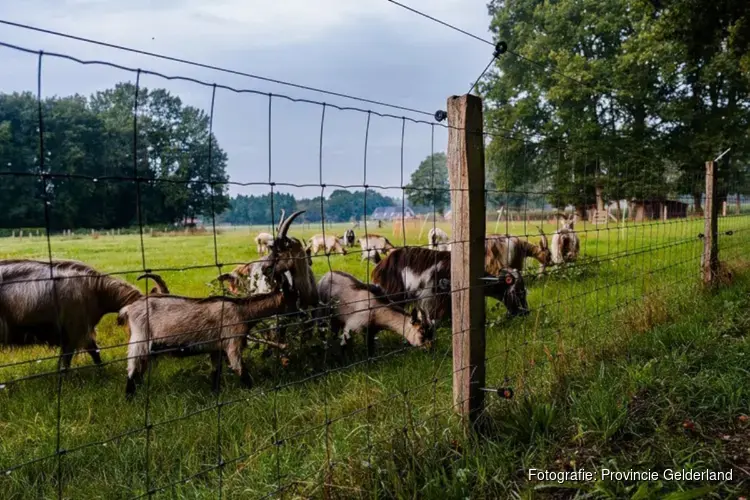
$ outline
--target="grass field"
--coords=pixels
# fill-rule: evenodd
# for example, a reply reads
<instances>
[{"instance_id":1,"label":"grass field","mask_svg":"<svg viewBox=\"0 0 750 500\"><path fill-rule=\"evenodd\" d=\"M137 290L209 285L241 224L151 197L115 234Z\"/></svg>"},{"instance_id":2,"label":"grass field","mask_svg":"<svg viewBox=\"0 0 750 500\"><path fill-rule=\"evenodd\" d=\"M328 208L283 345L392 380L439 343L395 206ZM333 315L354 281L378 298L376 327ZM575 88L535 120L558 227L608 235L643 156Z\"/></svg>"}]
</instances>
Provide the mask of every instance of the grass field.
<instances>
[{"instance_id":1,"label":"grass field","mask_svg":"<svg viewBox=\"0 0 750 500\"><path fill-rule=\"evenodd\" d=\"M557 495L561 489L533 491L522 475L525 466L564 468L573 460L592 468L610 459L611 467L722 464L719 453L696 451L708 434L701 428L701 417L723 432L750 437L736 422L737 415L750 413L747 364L750 351L746 341L750 284L745 272L750 230L750 216L720 218L720 229L735 232L720 237L720 256L734 271L734 285L717 295L705 295L698 286L703 220L616 226L578 226L583 256L578 265L543 278L532 278L535 267L529 260L530 317L505 321L503 306L488 298L487 384L514 388L512 401L489 400L486 433L479 441L465 437L452 411L450 329L442 328L432 351L406 348L395 333L380 333L377 357L368 361L359 341L352 365L347 367L321 347L294 354L286 365L252 350L254 389L244 390L234 374L225 373L219 398L211 392L208 358L162 359L152 372L148 386L131 402L124 401L126 336L111 314L97 328L105 366L96 369L86 355L76 356L73 370L61 377L55 372L56 350L39 347L0 351L0 471L8 471L0 480L2 498L64 498L132 498L152 492L154 498L227 498L290 497L488 497ZM219 272L215 263L238 263L256 259L252 238L258 229L245 228L217 234L152 236L107 236L50 239L53 257L77 259L133 282L144 267L161 273L174 293L203 297ZM0 238L0 257L48 258L46 238ZM370 268L354 254L314 258L314 270L318 278L332 267L366 279ZM591 487L596 495L621 497L637 493L627 485L600 485ZM515 222L499 231L535 235L536 228ZM653 486L642 498L684 487L677 483ZM648 436L648 446L623 447L621 439ZM722 485L714 494L739 493L744 485ZM291 235L306 238L317 230L292 227ZM424 244L415 230L408 233L407 244ZM678 431L680 418L697 422ZM369 229L391 237L391 228ZM325 229L342 234L347 225Z\"/></svg>"}]
</instances>

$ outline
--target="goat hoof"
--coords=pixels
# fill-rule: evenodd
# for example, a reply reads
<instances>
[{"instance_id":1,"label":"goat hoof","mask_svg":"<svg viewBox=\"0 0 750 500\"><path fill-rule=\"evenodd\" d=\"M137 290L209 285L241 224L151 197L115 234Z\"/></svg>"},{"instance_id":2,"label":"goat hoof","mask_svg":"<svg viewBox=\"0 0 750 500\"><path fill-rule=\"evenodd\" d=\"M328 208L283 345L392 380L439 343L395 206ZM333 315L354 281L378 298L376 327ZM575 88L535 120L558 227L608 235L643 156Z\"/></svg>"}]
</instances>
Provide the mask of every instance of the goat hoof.
<instances>
[{"instance_id":1,"label":"goat hoof","mask_svg":"<svg viewBox=\"0 0 750 500\"><path fill-rule=\"evenodd\" d=\"M249 374L243 374L241 377L241 382L245 388L249 389L253 387L254 384L252 378Z\"/></svg>"},{"instance_id":2,"label":"goat hoof","mask_svg":"<svg viewBox=\"0 0 750 500\"><path fill-rule=\"evenodd\" d=\"M132 378L128 378L125 391L127 400L131 400L134 396L136 391L136 384L134 379Z\"/></svg>"}]
</instances>

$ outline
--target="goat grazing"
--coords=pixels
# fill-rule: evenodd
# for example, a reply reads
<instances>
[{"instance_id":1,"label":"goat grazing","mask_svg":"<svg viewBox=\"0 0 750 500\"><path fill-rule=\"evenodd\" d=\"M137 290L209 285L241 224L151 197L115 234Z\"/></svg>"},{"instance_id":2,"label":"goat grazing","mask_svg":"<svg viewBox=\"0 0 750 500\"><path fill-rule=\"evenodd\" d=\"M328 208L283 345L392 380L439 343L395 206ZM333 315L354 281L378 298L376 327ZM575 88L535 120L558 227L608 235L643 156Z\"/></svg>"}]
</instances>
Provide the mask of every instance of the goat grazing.
<instances>
[{"instance_id":1,"label":"goat grazing","mask_svg":"<svg viewBox=\"0 0 750 500\"><path fill-rule=\"evenodd\" d=\"M552 235L551 256L551 262L557 265L577 260L580 250L580 241L574 229L575 219L575 214L563 220L563 225Z\"/></svg>"},{"instance_id":2,"label":"goat grazing","mask_svg":"<svg viewBox=\"0 0 750 500\"><path fill-rule=\"evenodd\" d=\"M270 248L273 244L274 239L272 235L266 232L260 232L255 238L257 254L262 255L267 254L270 250Z\"/></svg>"},{"instance_id":3,"label":"goat grazing","mask_svg":"<svg viewBox=\"0 0 750 500\"><path fill-rule=\"evenodd\" d=\"M352 334L366 331L368 355L373 356L375 336L378 331L385 329L401 334L412 346L420 346L433 335L433 325L425 313L420 308L414 308L411 314L407 314L402 308L392 303L387 299L383 290L378 285L367 285L349 274L338 271L332 271L325 274L318 284L318 293L322 302L332 308L332 330L340 335L341 345L345 346Z\"/></svg>"},{"instance_id":4,"label":"goat grazing","mask_svg":"<svg viewBox=\"0 0 750 500\"><path fill-rule=\"evenodd\" d=\"M375 234L369 234L364 237L359 239L359 243L363 251L371 250L375 250L384 255L395 248L387 238L383 236Z\"/></svg>"},{"instance_id":5,"label":"goat grazing","mask_svg":"<svg viewBox=\"0 0 750 500\"><path fill-rule=\"evenodd\" d=\"M546 236L540 227L540 241L539 246L515 236L492 234L488 235L485 241L485 266L488 273L495 275L506 267L522 271L524 267L524 262L527 257L535 258L541 265L540 270L541 274L551 262L550 252Z\"/></svg>"},{"instance_id":6,"label":"goat grazing","mask_svg":"<svg viewBox=\"0 0 750 500\"><path fill-rule=\"evenodd\" d=\"M342 244L344 238L331 235L324 236L321 234L316 234L309 239L309 247L313 255L317 255L322 249L327 254L334 252L346 255L346 251Z\"/></svg>"},{"instance_id":7,"label":"goat grazing","mask_svg":"<svg viewBox=\"0 0 750 500\"><path fill-rule=\"evenodd\" d=\"M353 229L348 229L345 231L344 238L344 242L346 246L352 248L355 244L355 233Z\"/></svg>"},{"instance_id":8,"label":"goat grazing","mask_svg":"<svg viewBox=\"0 0 750 500\"><path fill-rule=\"evenodd\" d=\"M15 346L35 344L47 344L61 347L60 367L68 369L76 350L87 350L95 364L101 364L101 359L95 339L95 327L105 314L116 312L142 297L141 292L134 286L120 279L102 274L85 264L75 261L60 260L49 262L30 260L0 260L0 344Z\"/></svg>"},{"instance_id":9,"label":"goat grazing","mask_svg":"<svg viewBox=\"0 0 750 500\"><path fill-rule=\"evenodd\" d=\"M417 247L406 247L394 250L379 264L373 269L371 277L373 283L378 284L392 301L399 303L415 303L425 311L433 321L451 317L451 253L446 251L438 251ZM526 298L526 289L521 275L517 270L505 268L492 273L487 273L485 277L496 278L494 282L485 287L486 295L503 302L510 316L527 315L529 310Z\"/></svg>"},{"instance_id":10,"label":"goat grazing","mask_svg":"<svg viewBox=\"0 0 750 500\"><path fill-rule=\"evenodd\" d=\"M377 265L382 259L379 252L374 249L369 249L367 250L362 250L362 261L368 260Z\"/></svg>"},{"instance_id":11,"label":"goat grazing","mask_svg":"<svg viewBox=\"0 0 750 500\"><path fill-rule=\"evenodd\" d=\"M118 324L125 325L129 333L126 397L132 397L147 368L150 356L161 353L188 350L187 354L210 353L213 365L213 390L219 390L222 351L226 354L230 368L240 377L243 384L248 387L252 387L252 380L242 358L242 351L247 346L247 334L259 322L271 316L295 311L297 298L296 292L286 276L281 276L281 290L243 298L217 297L197 298L160 294L142 298L122 308L118 316ZM224 275L221 279L234 279Z\"/></svg>"},{"instance_id":12,"label":"goat grazing","mask_svg":"<svg viewBox=\"0 0 750 500\"><path fill-rule=\"evenodd\" d=\"M451 247L449 241L449 237L445 231L439 228L435 227L430 229L428 233L428 244L431 249L435 250L446 251L450 251Z\"/></svg>"}]
</instances>

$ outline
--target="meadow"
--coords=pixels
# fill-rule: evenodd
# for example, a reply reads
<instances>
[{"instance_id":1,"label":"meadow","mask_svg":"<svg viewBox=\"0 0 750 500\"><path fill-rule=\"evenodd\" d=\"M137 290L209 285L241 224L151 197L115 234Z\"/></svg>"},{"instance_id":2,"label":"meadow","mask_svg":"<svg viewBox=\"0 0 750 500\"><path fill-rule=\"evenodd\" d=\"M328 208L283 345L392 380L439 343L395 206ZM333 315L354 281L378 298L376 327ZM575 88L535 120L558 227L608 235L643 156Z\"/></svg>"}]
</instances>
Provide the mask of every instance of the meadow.
<instances>
[{"instance_id":1,"label":"meadow","mask_svg":"<svg viewBox=\"0 0 750 500\"><path fill-rule=\"evenodd\" d=\"M750 238L750 216L720 217L720 256L731 276L733 295L707 298L699 285L703 219L620 225L578 225L582 256L578 263L538 278L536 263L529 259L525 273L532 315L507 321L503 305L487 298L487 386L513 388L513 399L503 400L489 394L482 440L466 435L452 408L451 326L442 327L431 350L408 348L396 333L380 332L376 356L368 360L360 338L346 363L321 344L285 356L264 356L261 349L250 350L255 388L243 389L235 375L225 370L220 395L211 392L209 358L162 359L151 370L146 387L131 402L125 401L125 333L110 314L98 325L98 339L105 365L97 369L86 354L75 356L73 370L61 376L55 371L57 350L39 347L0 350L0 472L2 498L129 498L149 495L154 498L373 497L500 497L523 491L522 463L557 463L559 448L549 446L551 433L568 422L580 439L609 444L625 428L635 392L601 367L603 363L628 358L635 342L644 350L648 338L659 338L658 329L677 324L687 329L693 317L710 324L729 302L740 316L748 289L746 251ZM174 234L54 236L49 239L53 258L74 258L134 283L144 268L163 275L173 293L205 297L218 273L257 258L253 237L261 228L246 227L202 234ZM372 267L355 250L347 255L315 256L313 268L318 279L330 269L346 271L366 281ZM49 258L46 237L0 238L0 258ZM550 236L554 224L501 223L500 230L538 241L536 224ZM396 245L425 245L426 233L418 239L419 228L408 228L406 242L388 227L367 229L385 235ZM734 392L726 412L749 412L747 391ZM627 363L621 370L655 384L653 371ZM290 235L306 239L321 228L292 226ZM350 225L335 225L325 230L340 234ZM593 380L585 391L574 385L585 378ZM561 411L559 401L566 401L572 410ZM449 222L437 224L451 233Z\"/></svg>"}]
</instances>

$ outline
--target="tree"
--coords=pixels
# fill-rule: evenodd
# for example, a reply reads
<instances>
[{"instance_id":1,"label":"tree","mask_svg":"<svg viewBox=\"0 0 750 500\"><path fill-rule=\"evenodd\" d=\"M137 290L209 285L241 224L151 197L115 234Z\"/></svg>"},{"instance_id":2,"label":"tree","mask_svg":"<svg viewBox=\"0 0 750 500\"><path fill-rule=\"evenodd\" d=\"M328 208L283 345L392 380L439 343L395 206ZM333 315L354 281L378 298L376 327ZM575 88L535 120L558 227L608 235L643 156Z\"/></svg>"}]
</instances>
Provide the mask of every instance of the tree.
<instances>
[{"instance_id":1,"label":"tree","mask_svg":"<svg viewBox=\"0 0 750 500\"><path fill-rule=\"evenodd\" d=\"M226 185L227 156L209 130L209 120L205 112L188 106L164 90L139 89L137 137L133 129L133 108L136 89L131 83L123 83L87 98L79 95L48 98L41 101L44 141L44 157L40 158L39 110L36 98L31 94L0 94L0 168L6 171L0 186L0 221L4 227L40 227L46 224L42 193L49 201L50 229L123 227L137 224L140 220L145 224L177 222L200 215L207 216L224 211L227 206ZM40 172L52 174L43 181L37 176ZM140 191L140 204L135 202Z\"/></svg>"},{"instance_id":2,"label":"tree","mask_svg":"<svg viewBox=\"0 0 750 500\"><path fill-rule=\"evenodd\" d=\"M450 206L450 189L446 157L445 153L439 152L427 157L412 174L409 185L405 189L405 193L411 205L420 205L429 207L441 214Z\"/></svg>"},{"instance_id":3,"label":"tree","mask_svg":"<svg viewBox=\"0 0 750 500\"><path fill-rule=\"evenodd\" d=\"M644 159L652 155L653 141L658 132L654 120L665 85L657 70L664 54L652 50L650 17L653 11L647 2L636 3L623 0L568 0L540 3L534 0L493 0L489 6L492 17L491 28L498 39L509 41L514 52L539 62L540 66L530 64L527 59L510 55L498 58L496 71L486 78L481 88L487 103L487 127L493 136L488 148L488 169L500 189L522 191L540 182L555 194L554 205L574 204L580 211L595 201L600 207L606 197L634 197L647 185L659 185L658 194L664 194L665 188L659 177L660 164L653 162L652 171L658 171L646 182L638 176L644 166ZM609 176L618 176L618 182L609 182Z\"/></svg>"},{"instance_id":4,"label":"tree","mask_svg":"<svg viewBox=\"0 0 750 500\"><path fill-rule=\"evenodd\" d=\"M552 3L535 0L492 0L489 5L495 39L506 41L513 51L497 59L496 66L479 88L486 101L486 130L492 138L487 147L488 175L502 191L523 192L536 185L553 194L550 201L558 207L572 203L580 211L594 202L601 208L607 199L661 199L681 193L692 193L699 207L703 184L703 163L731 145L733 151L719 177L725 187L740 185L748 162L750 111L750 50L750 5L730 0L671 0L636 2L629 0L560 0Z\"/></svg>"}]
</instances>

